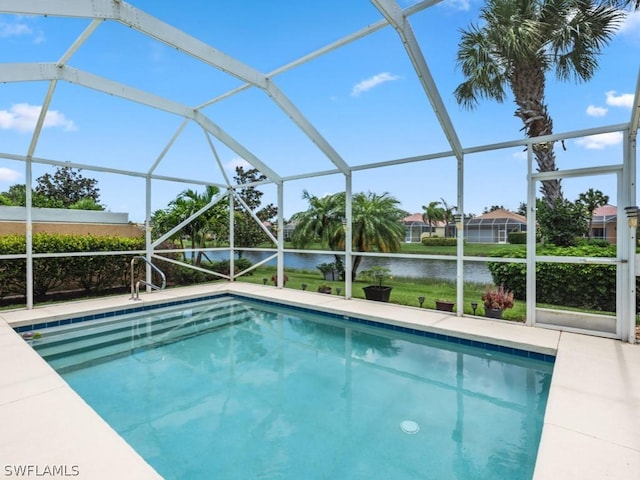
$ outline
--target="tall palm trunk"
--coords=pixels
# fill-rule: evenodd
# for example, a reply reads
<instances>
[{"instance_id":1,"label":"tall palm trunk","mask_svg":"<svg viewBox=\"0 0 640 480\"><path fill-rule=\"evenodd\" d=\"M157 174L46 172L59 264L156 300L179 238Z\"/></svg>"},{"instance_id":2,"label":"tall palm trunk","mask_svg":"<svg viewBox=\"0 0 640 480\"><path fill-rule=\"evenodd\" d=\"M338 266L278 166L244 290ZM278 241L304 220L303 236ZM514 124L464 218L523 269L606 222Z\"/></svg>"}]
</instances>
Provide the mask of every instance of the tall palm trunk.
<instances>
[{"instance_id":1,"label":"tall palm trunk","mask_svg":"<svg viewBox=\"0 0 640 480\"><path fill-rule=\"evenodd\" d=\"M363 257L358 255L354 255L353 257L352 264L352 269L351 280L354 281L356 280L357 274L358 269L362 261Z\"/></svg>"},{"instance_id":2,"label":"tall palm trunk","mask_svg":"<svg viewBox=\"0 0 640 480\"><path fill-rule=\"evenodd\" d=\"M511 87L515 97L515 103L519 106L514 115L523 121L523 129L529 138L546 135L551 135L553 131L553 123L544 100L545 78L542 66L534 62L521 68L515 68L510 78ZM533 150L538 166L538 171L545 172L557 170L553 141L535 144ZM544 180L541 188L545 201L550 205L563 197L560 180Z\"/></svg>"}]
</instances>

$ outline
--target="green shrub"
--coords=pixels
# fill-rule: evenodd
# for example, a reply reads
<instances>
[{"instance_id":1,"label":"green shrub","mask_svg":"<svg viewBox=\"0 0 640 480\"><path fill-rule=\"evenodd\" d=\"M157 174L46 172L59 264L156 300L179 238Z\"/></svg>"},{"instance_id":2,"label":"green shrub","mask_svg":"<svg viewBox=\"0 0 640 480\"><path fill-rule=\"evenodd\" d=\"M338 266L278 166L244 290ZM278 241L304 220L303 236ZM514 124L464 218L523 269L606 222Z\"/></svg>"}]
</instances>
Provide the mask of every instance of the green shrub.
<instances>
[{"instance_id":1,"label":"green shrub","mask_svg":"<svg viewBox=\"0 0 640 480\"><path fill-rule=\"evenodd\" d=\"M212 262L208 267L215 272L220 273L226 275L230 275L230 262L227 260L222 260L220 261ZM234 273L236 274L241 271L245 270L253 265L251 261L246 258L239 258L234 260ZM252 272L249 272L248 275L252 275Z\"/></svg>"},{"instance_id":2,"label":"green shrub","mask_svg":"<svg viewBox=\"0 0 640 480\"><path fill-rule=\"evenodd\" d=\"M608 247L612 245L609 241L602 239L593 239L583 238L578 240L577 245L580 246L588 245L600 247Z\"/></svg>"},{"instance_id":3,"label":"green shrub","mask_svg":"<svg viewBox=\"0 0 640 480\"><path fill-rule=\"evenodd\" d=\"M88 292L97 292L110 288L124 287L128 284L130 273L130 263L131 255L92 255L86 256L33 258L34 298L41 299L55 289L83 289ZM32 236L32 249L34 254L45 253L53 253L144 250L144 239L85 235L68 235L39 233ZM0 262L0 299L10 295L24 295L26 288L26 261L22 259L8 259ZM26 254L26 235L8 235L0 237L0 255L19 254Z\"/></svg>"},{"instance_id":4,"label":"green shrub","mask_svg":"<svg viewBox=\"0 0 640 480\"><path fill-rule=\"evenodd\" d=\"M536 301L545 303L604 311L616 311L616 265L607 265L539 262L536 266ZM516 263L487 262L495 285L503 285L514 293L515 298L526 299L526 264ZM616 257L615 247L610 245L603 247L591 245L582 245L575 247L563 247L547 246L539 248L538 255L594 257ZM522 258L526 257L526 252L505 252L493 255L502 257Z\"/></svg>"},{"instance_id":5,"label":"green shrub","mask_svg":"<svg viewBox=\"0 0 640 480\"><path fill-rule=\"evenodd\" d=\"M508 243L513 244L526 244L527 232L510 232L507 237Z\"/></svg>"},{"instance_id":6,"label":"green shrub","mask_svg":"<svg viewBox=\"0 0 640 480\"><path fill-rule=\"evenodd\" d=\"M423 245L428 246L454 246L458 243L456 238L448 238L432 236L433 237L424 237L421 241Z\"/></svg>"}]
</instances>

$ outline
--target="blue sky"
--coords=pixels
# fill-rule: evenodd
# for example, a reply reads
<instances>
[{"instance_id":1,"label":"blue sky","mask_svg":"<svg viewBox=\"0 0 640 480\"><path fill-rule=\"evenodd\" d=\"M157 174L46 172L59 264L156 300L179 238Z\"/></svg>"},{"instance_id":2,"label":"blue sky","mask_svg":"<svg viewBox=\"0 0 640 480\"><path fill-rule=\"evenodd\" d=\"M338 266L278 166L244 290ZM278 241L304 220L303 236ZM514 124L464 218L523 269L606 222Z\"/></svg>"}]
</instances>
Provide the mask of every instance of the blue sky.
<instances>
[{"instance_id":1,"label":"blue sky","mask_svg":"<svg viewBox=\"0 0 640 480\"><path fill-rule=\"evenodd\" d=\"M273 78L276 84L348 164L353 166L451 150L395 31L388 27ZM261 72L269 72L381 19L379 12L367 0L309 2L273 1L215 2L208 0L169 2L133 0L128 3L180 29ZM35 152L36 157L145 172L154 162L182 122L182 118L70 84L59 82ZM110 21L101 24L79 51L72 56L67 65L192 106L199 105L243 84L237 79L205 65L127 27ZM468 147L522 138L520 121L513 116L514 106L511 97L502 105L485 100L472 112L458 107L452 93L463 77L454 62L461 30L477 19L480 2L445 1L410 17L410 21L461 142ZM599 59L600 68L589 84L559 83L549 76L546 97L556 133L629 122L640 62L640 14L632 14ZM281 176L289 176L333 169L333 165L264 93L254 87L203 109L205 114ZM450 204L456 204L456 166L453 157L425 162L354 172L353 191L390 192L408 212L422 212L422 205L443 198ZM497 203L514 210L526 196L526 160L520 148L466 156L465 174L465 212L480 214L483 208ZM0 62L56 62L90 22L84 19L0 15ZM33 128L49 85L45 82L0 84L0 153L25 155L31 141ZM155 173L224 183L201 128L189 123L162 161ZM559 169L621 163L621 135L610 134L598 137L570 140L556 149ZM102 202L110 211L129 212L132 221L144 220L144 180L85 170L82 174L98 179ZM307 206L301 198L303 188L318 196L344 190L344 181L340 174L285 183L285 218ZM615 199L615 179L607 175L562 181L567 198L574 199L589 187L598 188ZM182 190L199 186L154 180L151 209L162 208ZM24 164L0 158L0 192L24 180ZM216 139L214 145L228 176L242 159ZM265 187L265 200L275 201L275 187ZM36 165L34 179L54 168Z\"/></svg>"}]
</instances>

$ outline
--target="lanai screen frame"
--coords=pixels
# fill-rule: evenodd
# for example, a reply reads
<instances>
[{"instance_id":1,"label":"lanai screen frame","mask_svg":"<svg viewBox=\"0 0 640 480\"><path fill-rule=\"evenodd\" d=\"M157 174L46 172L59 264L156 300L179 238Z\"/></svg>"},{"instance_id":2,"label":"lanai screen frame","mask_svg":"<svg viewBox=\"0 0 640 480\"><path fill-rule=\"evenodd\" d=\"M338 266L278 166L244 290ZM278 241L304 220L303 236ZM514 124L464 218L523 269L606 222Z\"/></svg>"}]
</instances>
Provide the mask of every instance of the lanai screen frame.
<instances>
[{"instance_id":1,"label":"lanai screen frame","mask_svg":"<svg viewBox=\"0 0 640 480\"><path fill-rule=\"evenodd\" d=\"M189 35L120 0L93 0L89 2L62 0L0 0L0 13L9 14L69 17L91 20L90 24L76 39L58 61L49 63L0 63L0 82L49 81L49 87L26 155L0 152L0 157L25 163L25 185L32 185L32 164L64 166L144 178L146 182L145 252L126 252L144 254L150 262L152 258L166 259L153 253L161 240L151 241L151 180L163 180L200 185L214 185L200 180L162 176L153 173L188 122L197 123L205 133L214 157L221 166L210 136L220 141L265 175L269 180L254 185L269 183L277 185L277 238L271 237L276 246L278 288L282 288L284 275L283 190L287 181L339 174L344 175L346 199L345 299L352 298L351 265L352 175L358 171L443 158L455 158L457 169L457 305L463 304L464 261L489 260L464 258L464 157L468 154L514 147L526 147L528 151L528 205L535 205L535 181L577 174L595 174L599 167L582 171L535 173L532 144L621 131L624 137L623 158L619 168L622 173L618 184L619 214L636 203L636 139L640 116L640 73L629 123L488 145L469 147L462 146L411 26L411 16L440 2L440 0L422 1L404 10L393 0L369 0L384 18L269 73L260 72ZM277 86L273 77L389 26L395 29L451 148L447 151L351 167ZM37 157L33 156L56 85L62 80L165 111L185 119L148 171L129 171ZM195 107L189 106L68 66L68 62L104 20L119 22L202 62L242 80L245 84ZM335 169L288 177L281 176L228 134L200 110L252 87L260 89L277 104L334 165ZM620 337L628 341L635 341L635 229L621 220L619 234L617 264L619 268L618 290ZM1 256L0 259L25 258L27 263L26 308L33 308L33 258L48 256L32 252L31 189L26 188L26 254ZM527 325L535 323L535 229L527 229ZM181 228L227 194L231 202L240 199L233 195L234 189L252 185L232 185L221 167L226 184L215 184L226 192L182 224ZM527 213L527 224L535 224L535 208ZM235 248L231 234L229 254L233 264ZM358 256L375 256L381 254L357 252ZM229 281L235 280L232 265ZM101 254L120 254L125 252L98 252ZM233 215L228 220L233 233ZM388 258L402 255L385 254ZM152 272L148 267L148 281Z\"/></svg>"}]
</instances>

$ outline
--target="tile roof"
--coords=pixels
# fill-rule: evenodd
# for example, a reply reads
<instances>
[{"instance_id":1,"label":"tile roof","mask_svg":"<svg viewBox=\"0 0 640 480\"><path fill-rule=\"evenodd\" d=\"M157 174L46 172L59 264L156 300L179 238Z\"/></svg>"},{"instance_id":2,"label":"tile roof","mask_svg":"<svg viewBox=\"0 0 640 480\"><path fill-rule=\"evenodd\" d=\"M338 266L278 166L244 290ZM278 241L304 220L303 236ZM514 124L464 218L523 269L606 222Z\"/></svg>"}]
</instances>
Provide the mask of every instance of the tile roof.
<instances>
[{"instance_id":1,"label":"tile roof","mask_svg":"<svg viewBox=\"0 0 640 480\"><path fill-rule=\"evenodd\" d=\"M508 219L518 221L516 222L526 223L526 217L517 213L513 212L503 209L496 209L496 210L474 217L474 219L482 219L480 220L488 219Z\"/></svg>"},{"instance_id":2,"label":"tile roof","mask_svg":"<svg viewBox=\"0 0 640 480\"><path fill-rule=\"evenodd\" d=\"M414 213L402 219L404 224L419 224L428 225L424 221L421 213ZM441 227L446 226L446 223L443 221L433 222L433 227Z\"/></svg>"}]
</instances>

